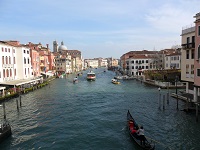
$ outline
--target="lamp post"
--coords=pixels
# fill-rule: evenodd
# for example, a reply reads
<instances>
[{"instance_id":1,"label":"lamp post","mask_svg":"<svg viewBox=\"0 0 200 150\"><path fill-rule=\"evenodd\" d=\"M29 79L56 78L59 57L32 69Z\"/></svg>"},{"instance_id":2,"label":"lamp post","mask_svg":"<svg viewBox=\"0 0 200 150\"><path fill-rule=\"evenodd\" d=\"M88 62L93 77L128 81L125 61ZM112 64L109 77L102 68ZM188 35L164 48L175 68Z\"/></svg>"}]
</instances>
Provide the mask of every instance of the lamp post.
<instances>
[{"instance_id":1,"label":"lamp post","mask_svg":"<svg viewBox=\"0 0 200 150\"><path fill-rule=\"evenodd\" d=\"M168 79L168 84L167 89L168 87L167 99L167 104L169 104L169 81Z\"/></svg>"},{"instance_id":2,"label":"lamp post","mask_svg":"<svg viewBox=\"0 0 200 150\"><path fill-rule=\"evenodd\" d=\"M161 109L161 105L160 107L161 103L160 105L161 97L160 91L161 89L159 86L158 90L159 92L159 96L158 94L159 98L159 109Z\"/></svg>"}]
</instances>

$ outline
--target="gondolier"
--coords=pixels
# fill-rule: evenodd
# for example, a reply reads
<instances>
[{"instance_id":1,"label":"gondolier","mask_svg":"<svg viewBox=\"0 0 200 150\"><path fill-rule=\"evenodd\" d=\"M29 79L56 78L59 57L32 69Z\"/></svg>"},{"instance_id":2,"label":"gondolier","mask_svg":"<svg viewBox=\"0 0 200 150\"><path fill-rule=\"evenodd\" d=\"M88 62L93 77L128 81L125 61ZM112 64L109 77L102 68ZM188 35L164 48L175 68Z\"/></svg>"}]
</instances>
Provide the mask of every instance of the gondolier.
<instances>
[{"instance_id":1,"label":"gondolier","mask_svg":"<svg viewBox=\"0 0 200 150\"><path fill-rule=\"evenodd\" d=\"M138 134L140 139L141 145L145 145L145 142L144 129L142 125L137 131L137 135Z\"/></svg>"}]
</instances>

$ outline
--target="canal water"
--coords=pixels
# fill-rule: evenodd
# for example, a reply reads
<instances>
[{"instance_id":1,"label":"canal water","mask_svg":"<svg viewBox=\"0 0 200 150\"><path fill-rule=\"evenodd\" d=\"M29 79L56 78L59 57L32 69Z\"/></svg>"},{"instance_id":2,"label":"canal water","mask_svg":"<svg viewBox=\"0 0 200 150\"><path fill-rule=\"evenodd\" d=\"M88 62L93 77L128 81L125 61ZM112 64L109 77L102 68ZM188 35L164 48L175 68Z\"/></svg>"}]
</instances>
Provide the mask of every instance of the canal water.
<instances>
[{"instance_id":1,"label":"canal water","mask_svg":"<svg viewBox=\"0 0 200 150\"><path fill-rule=\"evenodd\" d=\"M56 79L52 81L49 85L35 91L22 95L22 105L17 112L16 99L9 100L6 104L6 110L7 118L12 126L12 136L0 144L0 150L16 149L20 150L37 149L82 150L135 150L139 149L129 135L126 125L126 114L128 109L139 125L143 125L147 137L154 140L156 145L156 149L161 150L166 149L177 150L196 150L200 149L199 141L200 137L199 123L196 123L194 113L186 113L182 111L185 107L184 103L179 100L179 110L176 109L176 100L170 97L169 104L165 104L165 110L158 108L158 88L149 86L135 80L123 80L120 85L115 85L111 83L111 79L116 75L111 71L104 72L103 68L98 69L93 69L97 76L96 81L86 81L86 74L89 71L84 71L82 76L78 76L80 82L74 85L72 81L75 75L70 75L66 78ZM162 95L166 94L168 90L161 90ZM3 109L0 117L3 118Z\"/></svg>"}]
</instances>

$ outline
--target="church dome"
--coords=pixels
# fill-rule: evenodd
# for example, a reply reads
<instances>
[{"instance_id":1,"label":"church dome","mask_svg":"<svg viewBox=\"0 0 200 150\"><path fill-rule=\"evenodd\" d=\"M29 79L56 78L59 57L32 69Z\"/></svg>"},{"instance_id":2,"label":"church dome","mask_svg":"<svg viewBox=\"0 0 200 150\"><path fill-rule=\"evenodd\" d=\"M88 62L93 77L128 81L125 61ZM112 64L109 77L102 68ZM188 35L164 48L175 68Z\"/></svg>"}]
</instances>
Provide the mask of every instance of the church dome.
<instances>
[{"instance_id":1,"label":"church dome","mask_svg":"<svg viewBox=\"0 0 200 150\"><path fill-rule=\"evenodd\" d=\"M58 48L58 52L59 51L67 50L67 48L62 41L61 44Z\"/></svg>"}]
</instances>

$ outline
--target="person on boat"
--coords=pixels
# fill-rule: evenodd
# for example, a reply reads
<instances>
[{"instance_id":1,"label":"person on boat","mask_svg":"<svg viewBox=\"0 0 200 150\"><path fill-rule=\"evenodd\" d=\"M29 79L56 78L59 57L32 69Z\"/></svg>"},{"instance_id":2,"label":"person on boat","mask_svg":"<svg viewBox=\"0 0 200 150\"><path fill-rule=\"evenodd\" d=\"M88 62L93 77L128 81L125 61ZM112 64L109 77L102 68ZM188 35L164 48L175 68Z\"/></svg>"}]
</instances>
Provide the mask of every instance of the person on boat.
<instances>
[{"instance_id":1,"label":"person on boat","mask_svg":"<svg viewBox=\"0 0 200 150\"><path fill-rule=\"evenodd\" d=\"M139 137L137 133L137 130L135 126L133 121L131 119L129 122L129 127L132 135L138 139Z\"/></svg>"},{"instance_id":2,"label":"person on boat","mask_svg":"<svg viewBox=\"0 0 200 150\"><path fill-rule=\"evenodd\" d=\"M142 144L145 145L145 142L144 129L142 125L137 131L137 133L139 136L141 144L142 146Z\"/></svg>"}]
</instances>

